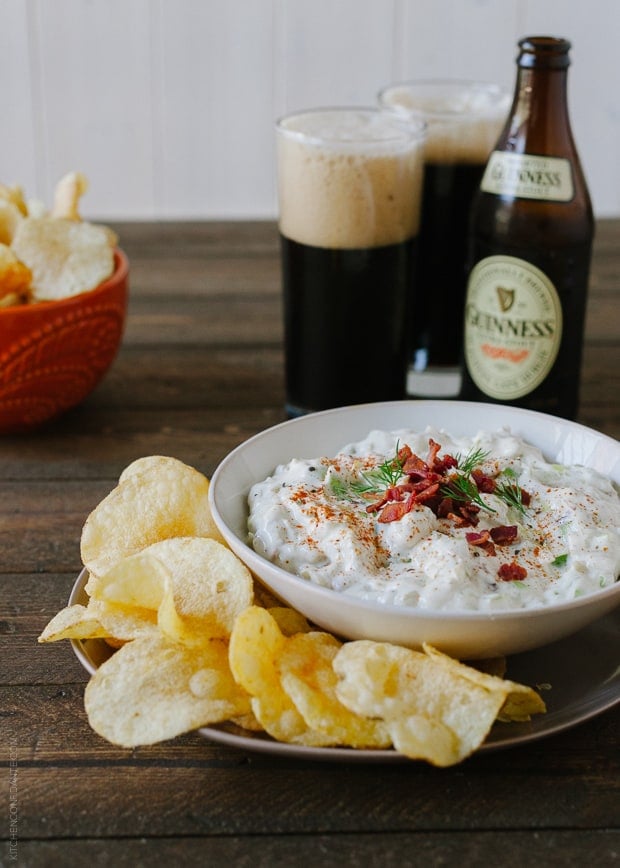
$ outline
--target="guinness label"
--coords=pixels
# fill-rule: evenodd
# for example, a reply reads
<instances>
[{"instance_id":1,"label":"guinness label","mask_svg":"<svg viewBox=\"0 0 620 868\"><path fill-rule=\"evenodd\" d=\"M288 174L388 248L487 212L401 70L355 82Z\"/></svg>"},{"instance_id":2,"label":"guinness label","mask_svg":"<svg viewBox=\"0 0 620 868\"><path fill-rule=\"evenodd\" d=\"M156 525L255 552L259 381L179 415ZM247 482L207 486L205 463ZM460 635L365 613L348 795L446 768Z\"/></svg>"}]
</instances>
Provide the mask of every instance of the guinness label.
<instances>
[{"instance_id":1,"label":"guinness label","mask_svg":"<svg viewBox=\"0 0 620 868\"><path fill-rule=\"evenodd\" d=\"M542 271L527 261L508 256L491 256L480 261L472 271L468 284L465 315L465 359L470 376L481 391L494 399L510 401L525 396L539 386L550 372L557 357L562 334L562 311L560 299L554 285Z\"/></svg>"},{"instance_id":2,"label":"guinness label","mask_svg":"<svg viewBox=\"0 0 620 868\"><path fill-rule=\"evenodd\" d=\"M561 202L570 202L574 196L574 184L571 164L569 160L562 158L522 154L500 151L494 151L489 158L481 184L481 190L488 193L528 199Z\"/></svg>"}]
</instances>

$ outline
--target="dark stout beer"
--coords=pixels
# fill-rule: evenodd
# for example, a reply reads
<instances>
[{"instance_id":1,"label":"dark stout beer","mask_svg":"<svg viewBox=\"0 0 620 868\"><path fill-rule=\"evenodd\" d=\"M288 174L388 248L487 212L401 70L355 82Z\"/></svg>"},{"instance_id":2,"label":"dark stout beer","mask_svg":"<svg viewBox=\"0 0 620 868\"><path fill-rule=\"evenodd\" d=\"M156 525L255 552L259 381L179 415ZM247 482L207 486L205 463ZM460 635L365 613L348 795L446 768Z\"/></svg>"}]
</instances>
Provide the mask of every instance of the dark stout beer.
<instances>
[{"instance_id":1,"label":"dark stout beer","mask_svg":"<svg viewBox=\"0 0 620 868\"><path fill-rule=\"evenodd\" d=\"M376 109L337 109L306 112L286 118L278 126L278 177L284 306L286 381L286 410L291 415L357 403L401 399L405 394L415 251L419 222L423 160L422 149L424 126L403 121Z\"/></svg>"},{"instance_id":2,"label":"dark stout beer","mask_svg":"<svg viewBox=\"0 0 620 868\"><path fill-rule=\"evenodd\" d=\"M415 312L412 318L412 330L414 354L414 369L421 371L435 367L457 368L461 360L462 328L466 286L467 282L468 227L471 205L484 171L485 163L434 163L426 162L424 173L421 225L416 284L419 290L416 296Z\"/></svg>"},{"instance_id":3,"label":"dark stout beer","mask_svg":"<svg viewBox=\"0 0 620 868\"><path fill-rule=\"evenodd\" d=\"M425 150L425 166L419 252L415 278L416 298L411 324L412 354L407 393L417 397L456 397L460 388L460 369L462 350L463 314L468 271L467 265L469 216L474 195L478 188L488 156L504 121L508 106L508 95L498 86L486 83L443 80L425 80L396 85L381 91L380 103L402 113L420 114L429 125Z\"/></svg>"},{"instance_id":4,"label":"dark stout beer","mask_svg":"<svg viewBox=\"0 0 620 868\"><path fill-rule=\"evenodd\" d=\"M370 401L399 400L404 396L408 343L406 324L409 320L416 245L413 239L397 244L361 249L326 249L298 243L281 236L282 253L285 329L285 352L288 411L292 416L308 408L321 409Z\"/></svg>"},{"instance_id":5,"label":"dark stout beer","mask_svg":"<svg viewBox=\"0 0 620 868\"><path fill-rule=\"evenodd\" d=\"M471 274L469 278L465 316L465 368L462 398L507 403L571 418L576 416L593 222L591 203L569 123L566 95L569 42L551 37L534 37L521 40L515 96L509 118L487 165L472 216Z\"/></svg>"}]
</instances>

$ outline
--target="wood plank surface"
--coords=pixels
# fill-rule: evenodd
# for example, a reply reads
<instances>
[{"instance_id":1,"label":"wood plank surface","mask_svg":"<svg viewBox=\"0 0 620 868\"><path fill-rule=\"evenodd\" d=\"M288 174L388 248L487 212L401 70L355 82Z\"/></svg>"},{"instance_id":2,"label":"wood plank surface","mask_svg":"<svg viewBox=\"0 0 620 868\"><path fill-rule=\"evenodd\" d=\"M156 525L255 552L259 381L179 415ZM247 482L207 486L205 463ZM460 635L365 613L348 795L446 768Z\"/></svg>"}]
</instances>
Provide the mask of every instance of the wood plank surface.
<instances>
[{"instance_id":1,"label":"wood plank surface","mask_svg":"<svg viewBox=\"0 0 620 868\"><path fill-rule=\"evenodd\" d=\"M478 831L456 835L439 832L371 834L260 835L260 850L255 846L255 840L241 835L143 838L101 843L101 839L62 842L65 863L75 868L92 868L93 864L115 865L119 868L171 864L183 853L184 864L192 866L253 866L259 868L298 865L300 852L308 865L365 868L416 868L420 866L453 865L469 868L490 865L514 868L543 864L547 868L582 868L584 864L605 865L620 847L619 832L570 832L551 830L547 833L510 831L506 832ZM20 853L29 868L48 868L56 863L60 844L56 842L34 841L21 845ZM99 861L105 845L105 861Z\"/></svg>"},{"instance_id":2,"label":"wood plank surface","mask_svg":"<svg viewBox=\"0 0 620 868\"><path fill-rule=\"evenodd\" d=\"M620 706L562 733L509 750L483 752L447 770L410 762L396 764L312 763L295 758L263 755L216 744L194 733L157 745L126 751L108 744L89 728L82 701L87 677L67 642L39 645L36 639L52 615L65 605L80 568L80 531L89 512L114 486L123 467L143 454L172 454L210 475L223 457L241 441L285 418L277 230L272 223L119 224L115 227L131 260L131 301L123 346L106 378L81 406L33 434L0 437L0 714L3 805L10 805L11 786L17 788L17 835L0 828L0 863L34 866L155 865L159 864L285 866L297 864L352 866L495 865L499 866L614 864L620 851ZM598 227L586 326L580 420L614 437L620 437L620 342L617 335L620 304L620 221L602 221Z\"/></svg>"}]
</instances>

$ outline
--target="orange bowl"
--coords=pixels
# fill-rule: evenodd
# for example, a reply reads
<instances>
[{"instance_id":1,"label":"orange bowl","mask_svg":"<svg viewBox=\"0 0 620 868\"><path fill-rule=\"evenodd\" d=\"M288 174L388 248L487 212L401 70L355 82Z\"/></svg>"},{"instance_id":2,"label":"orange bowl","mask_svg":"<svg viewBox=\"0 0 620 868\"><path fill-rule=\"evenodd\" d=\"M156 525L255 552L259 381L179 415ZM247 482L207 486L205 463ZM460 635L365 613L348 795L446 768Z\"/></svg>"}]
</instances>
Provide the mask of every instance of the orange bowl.
<instances>
[{"instance_id":1,"label":"orange bowl","mask_svg":"<svg viewBox=\"0 0 620 868\"><path fill-rule=\"evenodd\" d=\"M0 309L0 434L23 432L34 428L80 403L98 384L114 360L121 342L126 314L128 287L128 259L118 249L115 253L115 270L111 277L94 289L68 298Z\"/></svg>"}]
</instances>

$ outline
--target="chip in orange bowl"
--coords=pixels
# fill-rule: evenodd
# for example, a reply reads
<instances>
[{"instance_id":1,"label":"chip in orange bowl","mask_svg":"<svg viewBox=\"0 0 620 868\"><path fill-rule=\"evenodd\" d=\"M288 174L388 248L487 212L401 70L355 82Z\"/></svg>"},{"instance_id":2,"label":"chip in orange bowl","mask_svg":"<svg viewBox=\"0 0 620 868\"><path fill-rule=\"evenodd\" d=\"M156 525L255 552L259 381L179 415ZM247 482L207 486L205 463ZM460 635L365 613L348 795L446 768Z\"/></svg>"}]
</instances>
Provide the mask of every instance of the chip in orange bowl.
<instances>
[{"instance_id":1,"label":"chip in orange bowl","mask_svg":"<svg viewBox=\"0 0 620 868\"><path fill-rule=\"evenodd\" d=\"M94 289L60 299L0 308L0 434L25 432L59 416L85 399L99 383L111 365L120 347L126 315L129 265L124 253L116 248L114 252L114 272Z\"/></svg>"}]
</instances>

